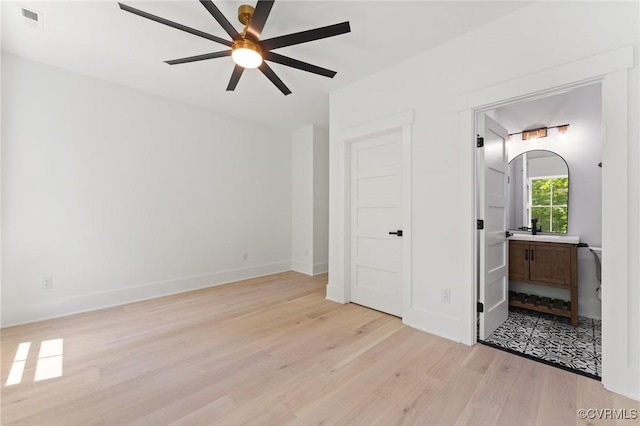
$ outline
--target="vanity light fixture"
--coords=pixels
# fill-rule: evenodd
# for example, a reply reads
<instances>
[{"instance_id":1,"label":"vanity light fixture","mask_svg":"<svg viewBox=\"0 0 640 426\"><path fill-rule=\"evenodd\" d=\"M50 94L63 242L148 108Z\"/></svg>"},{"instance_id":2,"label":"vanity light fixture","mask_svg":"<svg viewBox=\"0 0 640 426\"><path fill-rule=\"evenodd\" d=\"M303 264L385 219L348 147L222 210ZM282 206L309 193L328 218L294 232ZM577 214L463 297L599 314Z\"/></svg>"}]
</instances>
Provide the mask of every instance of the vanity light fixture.
<instances>
[{"instance_id":1,"label":"vanity light fixture","mask_svg":"<svg viewBox=\"0 0 640 426\"><path fill-rule=\"evenodd\" d=\"M522 140L528 140L542 138L547 137L548 129L558 128L559 134L565 134L568 132L569 124L563 124L563 125L544 127L526 130L519 132L509 134L509 140L511 140L512 136L520 134L522 135Z\"/></svg>"},{"instance_id":2,"label":"vanity light fixture","mask_svg":"<svg viewBox=\"0 0 640 426\"><path fill-rule=\"evenodd\" d=\"M536 129L526 130L522 132L522 140L536 139L539 138L547 137L547 127L544 127Z\"/></svg>"}]
</instances>

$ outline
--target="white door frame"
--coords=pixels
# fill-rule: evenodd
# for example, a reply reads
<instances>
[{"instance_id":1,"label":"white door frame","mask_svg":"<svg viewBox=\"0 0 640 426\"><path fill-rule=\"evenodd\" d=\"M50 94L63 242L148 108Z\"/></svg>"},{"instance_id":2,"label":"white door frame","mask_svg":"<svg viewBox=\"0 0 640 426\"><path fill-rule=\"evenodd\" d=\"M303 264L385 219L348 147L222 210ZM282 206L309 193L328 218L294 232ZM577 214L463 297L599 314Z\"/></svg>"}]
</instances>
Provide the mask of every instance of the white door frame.
<instances>
[{"instance_id":1,"label":"white door frame","mask_svg":"<svg viewBox=\"0 0 640 426\"><path fill-rule=\"evenodd\" d=\"M327 299L343 303L350 303L350 237L351 233L350 214L350 143L397 130L402 133L401 144L402 170L402 228L404 233L402 239L402 313L403 320L409 311L411 290L411 157L411 125L413 121L413 109L393 115L337 131L336 149L338 156L337 181L339 182L338 211L338 241L342 242L338 247L338 259L343 259L330 267L338 269L336 276L343 278L341 283L335 282L327 287Z\"/></svg>"},{"instance_id":2,"label":"white door frame","mask_svg":"<svg viewBox=\"0 0 640 426\"><path fill-rule=\"evenodd\" d=\"M465 268L469 289L464 295L463 323L468 325L464 332L463 342L473 345L476 341L476 317L477 283L476 264L477 254L475 222L476 216L476 180L475 159L476 114L496 107L564 92L587 84L600 83L602 88L603 163L602 174L603 201L602 214L602 245L606 254L603 258L602 275L603 360L602 373L602 382L607 389L640 400L640 370L629 355L629 303L638 303L628 299L629 286L638 284L629 282L628 221L628 69L634 67L633 45L618 49L549 69L460 96L458 100L462 162L467 165L461 180L473 188L472 197L464 197L462 205L468 219L468 232L463 233L463 246L468 255Z\"/></svg>"}]
</instances>

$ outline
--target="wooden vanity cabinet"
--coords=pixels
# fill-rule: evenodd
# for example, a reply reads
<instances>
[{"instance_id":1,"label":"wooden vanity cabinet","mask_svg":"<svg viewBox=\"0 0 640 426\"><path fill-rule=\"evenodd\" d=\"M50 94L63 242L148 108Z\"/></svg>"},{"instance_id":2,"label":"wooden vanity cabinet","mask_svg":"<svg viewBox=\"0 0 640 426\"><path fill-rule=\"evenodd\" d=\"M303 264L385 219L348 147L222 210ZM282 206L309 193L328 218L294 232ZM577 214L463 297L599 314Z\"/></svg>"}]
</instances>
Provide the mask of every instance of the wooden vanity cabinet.
<instances>
[{"instance_id":1,"label":"wooden vanity cabinet","mask_svg":"<svg viewBox=\"0 0 640 426\"><path fill-rule=\"evenodd\" d=\"M526 297L510 295L510 305L563 316L571 318L572 325L577 325L578 298L577 289L577 245L564 243L523 241L519 240L509 240L509 280L566 289L570 291L570 299L567 304L559 300L552 300L548 298Z\"/></svg>"}]
</instances>

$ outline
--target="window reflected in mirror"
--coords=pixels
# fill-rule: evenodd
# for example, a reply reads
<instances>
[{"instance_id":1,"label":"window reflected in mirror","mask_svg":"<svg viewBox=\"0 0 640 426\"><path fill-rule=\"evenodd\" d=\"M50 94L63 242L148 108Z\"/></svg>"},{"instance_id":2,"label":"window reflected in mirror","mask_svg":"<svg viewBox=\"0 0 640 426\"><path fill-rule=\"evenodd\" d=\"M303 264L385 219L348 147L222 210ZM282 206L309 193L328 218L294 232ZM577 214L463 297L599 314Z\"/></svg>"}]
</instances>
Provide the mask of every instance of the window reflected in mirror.
<instances>
[{"instance_id":1,"label":"window reflected in mirror","mask_svg":"<svg viewBox=\"0 0 640 426\"><path fill-rule=\"evenodd\" d=\"M567 229L568 217L567 213L568 207L568 177L541 177L539 178L530 178L531 199L530 216L538 219L538 224L541 228L541 232L562 233L567 233Z\"/></svg>"},{"instance_id":2,"label":"window reflected in mirror","mask_svg":"<svg viewBox=\"0 0 640 426\"><path fill-rule=\"evenodd\" d=\"M543 150L533 150L521 154L513 159L509 164L509 190L510 194L509 219L509 229L514 230L531 231L532 219L537 219L538 232L567 234L568 229L569 179L568 167L566 161L554 152Z\"/></svg>"}]
</instances>

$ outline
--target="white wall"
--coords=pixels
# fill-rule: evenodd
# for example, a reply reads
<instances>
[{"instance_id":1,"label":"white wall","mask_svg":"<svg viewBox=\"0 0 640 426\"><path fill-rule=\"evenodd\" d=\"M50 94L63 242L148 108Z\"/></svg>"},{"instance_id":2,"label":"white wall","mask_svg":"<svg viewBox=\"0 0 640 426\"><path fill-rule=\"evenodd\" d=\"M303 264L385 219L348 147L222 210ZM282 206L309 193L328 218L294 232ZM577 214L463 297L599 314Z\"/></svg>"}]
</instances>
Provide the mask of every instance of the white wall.
<instances>
[{"instance_id":1,"label":"white wall","mask_svg":"<svg viewBox=\"0 0 640 426\"><path fill-rule=\"evenodd\" d=\"M313 233L314 237L313 242L313 274L327 273L328 269L328 250L329 228L329 130L314 125L313 132L314 136L313 155Z\"/></svg>"},{"instance_id":2,"label":"white wall","mask_svg":"<svg viewBox=\"0 0 640 426\"><path fill-rule=\"evenodd\" d=\"M3 178L2 165L2 142L3 138L0 136L0 322L2 317L2 294L1 290L2 286L2 269L3 269L1 260L2 258L2 249L3 233L1 224L2 222L2 200L1 191ZM3 131L2 122L2 102L0 102L0 134L1 136ZM2 56L0 53L0 83L2 80ZM3 7L0 7L0 23L2 19L2 13ZM0 84L0 101L2 98L2 84ZM2 31L0 31L0 47L2 44Z\"/></svg>"},{"instance_id":3,"label":"white wall","mask_svg":"<svg viewBox=\"0 0 640 426\"><path fill-rule=\"evenodd\" d=\"M288 133L241 121L92 78L8 55L2 57L2 234L2 326L72 313L290 269L291 257L291 147ZM53 276L53 290L41 290L41 279L46 276Z\"/></svg>"},{"instance_id":4,"label":"white wall","mask_svg":"<svg viewBox=\"0 0 640 426\"><path fill-rule=\"evenodd\" d=\"M497 120L513 134L529 128L570 124L567 135L559 135L556 129L550 129L546 138L524 141L516 134L507 145L509 161L524 152L532 150L544 150L553 151L563 157L567 164L570 178L568 234L580 236L580 241L594 247L602 247L602 170L598 165L602 160L602 115L601 86L597 84L584 87L562 94L502 107L496 110ZM596 294L596 290L599 284L596 274L596 260L587 248L579 248L578 253L578 281L579 315L595 318L601 318L601 303ZM568 291L544 287L536 287L513 283L512 290L568 300ZM543 175L549 172L540 171Z\"/></svg>"},{"instance_id":5,"label":"white wall","mask_svg":"<svg viewBox=\"0 0 640 426\"><path fill-rule=\"evenodd\" d=\"M561 158L556 156L544 157L533 157L529 156L528 159L529 164L528 169L528 177L534 178L535 177L541 177L565 175L568 169L565 162Z\"/></svg>"},{"instance_id":6,"label":"white wall","mask_svg":"<svg viewBox=\"0 0 640 426\"><path fill-rule=\"evenodd\" d=\"M467 268L459 265L469 261L468 235L471 225L466 214L468 200L472 199L474 190L462 175L466 175L468 148L457 143L461 131L457 103L460 95L628 45L633 45L636 57L638 53L638 4L629 2L536 2L488 25L332 93L330 102L331 148L330 272L328 293L343 286L344 278L333 265L341 264L338 236L341 212L335 209L340 191L340 152L335 149L336 133L343 129L410 109L416 111L412 131L412 185L413 249L410 311L403 313L405 322L415 327L456 340L467 335L470 324L462 320L468 307L460 302L470 290ZM640 233L637 228L640 215L637 199L640 192L637 171L640 167L638 144L638 66L629 71L629 210L629 280L630 308L628 346L630 365L637 365L640 324L637 316L640 275L638 269ZM451 288L451 303L440 302L441 288Z\"/></svg>"},{"instance_id":7,"label":"white wall","mask_svg":"<svg viewBox=\"0 0 640 426\"><path fill-rule=\"evenodd\" d=\"M309 125L292 132L292 269L296 271L310 275L314 275L327 272L328 262L328 229L329 165L328 161L329 147L328 130L313 125Z\"/></svg>"},{"instance_id":8,"label":"white wall","mask_svg":"<svg viewBox=\"0 0 640 426\"><path fill-rule=\"evenodd\" d=\"M292 132L292 225L292 270L309 275L313 275L313 243L314 239L313 228L313 131L312 124Z\"/></svg>"}]
</instances>

